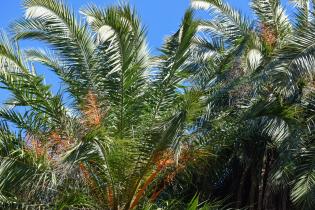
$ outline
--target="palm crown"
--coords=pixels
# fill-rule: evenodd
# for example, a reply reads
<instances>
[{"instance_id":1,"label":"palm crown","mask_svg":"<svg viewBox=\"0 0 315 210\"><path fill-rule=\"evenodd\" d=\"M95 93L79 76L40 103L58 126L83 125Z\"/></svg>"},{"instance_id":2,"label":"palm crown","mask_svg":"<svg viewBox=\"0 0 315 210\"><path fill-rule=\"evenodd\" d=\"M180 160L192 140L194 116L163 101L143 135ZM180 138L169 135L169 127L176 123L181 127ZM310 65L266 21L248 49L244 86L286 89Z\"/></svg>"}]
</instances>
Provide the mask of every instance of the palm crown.
<instances>
[{"instance_id":1,"label":"palm crown","mask_svg":"<svg viewBox=\"0 0 315 210\"><path fill-rule=\"evenodd\" d=\"M1 108L2 125L1 130L1 184L2 202L12 205L56 205L60 208L134 209L145 197L154 199L173 178L176 172L184 167L186 154L182 139L189 125L189 119L195 110L193 108L198 102L198 95L192 91L184 97L179 90L185 71L183 67L190 53L190 45L198 25L193 21L192 10L186 13L179 31L168 38L159 57L150 58L145 38L145 32L134 10L127 5L117 6L101 9L92 4L81 11L86 21L78 20L76 15L63 2L52 0L25 0L26 17L12 24L15 40L13 44L6 35L2 34L0 49L2 59L1 80L3 87L11 92L11 98L4 102L12 108ZM64 84L63 89L56 94L52 93L49 86L44 83L44 79L36 74L33 62L39 62L55 72ZM23 51L17 47L17 40L28 39L40 40L50 48L44 51L34 49ZM13 123L17 129L15 134L9 128L8 123ZM24 107L25 111L19 112L17 107Z\"/></svg>"},{"instance_id":2,"label":"palm crown","mask_svg":"<svg viewBox=\"0 0 315 210\"><path fill-rule=\"evenodd\" d=\"M311 1L292 1L296 9L296 15L290 20L279 0L250 0L250 6L255 15L254 22L221 0L192 0L192 8L205 10L209 12L210 20L200 20L196 57L193 66L198 66L195 78L195 84L207 92L208 111L203 118L203 125L200 129L206 139L219 147L216 152L219 161L212 166L221 172L206 174L213 180L210 185L214 189L212 193L217 196L225 197L228 191L237 208L247 206L251 209L289 209L299 206L303 209L312 209L314 197L313 169L310 165L313 144L310 135L314 132L309 123L313 115L305 106L312 104L313 96L314 44L314 34L313 11ZM299 156L308 157L302 161ZM217 143L217 138L222 141Z\"/></svg>"},{"instance_id":3,"label":"palm crown","mask_svg":"<svg viewBox=\"0 0 315 210\"><path fill-rule=\"evenodd\" d=\"M193 0L178 30L166 39L159 56L153 57L149 54L145 38L146 32L135 11L125 4L101 9L94 5L90 5L80 11L81 19L60 0L23 0L26 11L25 17L12 24L12 41L5 33L1 33L0 48L1 61L0 81L11 96L0 111L1 123L0 197L3 206L10 208L30 207L66 209L149 209L160 207L163 199L174 198L185 200L193 197L187 209L223 209L222 203L238 209L245 207L252 209L311 209L314 205L315 180L314 169L314 93L313 82L314 60L314 28L313 0L292 0L297 12L290 19L279 0L251 0L250 5L256 19L251 20L221 0ZM35 62L43 64L54 72L64 83L59 93L53 93L42 77L36 74ZM46 50L20 50L19 41L24 39L40 40L46 46ZM194 10L207 10L210 20L194 18ZM198 205L198 200L207 201L216 199L213 204ZM168 209L182 209L185 205L165 206Z\"/></svg>"}]
</instances>

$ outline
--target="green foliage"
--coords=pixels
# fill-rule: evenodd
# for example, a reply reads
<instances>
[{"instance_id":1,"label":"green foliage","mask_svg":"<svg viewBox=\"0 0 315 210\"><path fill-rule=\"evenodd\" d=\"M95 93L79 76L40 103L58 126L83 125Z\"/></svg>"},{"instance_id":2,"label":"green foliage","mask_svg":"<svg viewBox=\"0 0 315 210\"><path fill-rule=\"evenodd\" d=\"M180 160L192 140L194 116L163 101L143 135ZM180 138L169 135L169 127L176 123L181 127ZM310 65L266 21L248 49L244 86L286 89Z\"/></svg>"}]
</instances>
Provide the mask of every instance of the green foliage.
<instances>
[{"instance_id":1,"label":"green foliage","mask_svg":"<svg viewBox=\"0 0 315 210\"><path fill-rule=\"evenodd\" d=\"M314 120L315 94L313 81L314 67L314 41L313 1L304 0L294 1L296 10L295 19L290 20L279 0L251 0L250 5L256 17L251 20L222 0L193 0L177 31L166 39L157 57L150 56L146 41L146 29L141 23L136 11L126 4L104 8L89 4L80 11L80 18L61 0L24 0L25 17L11 24L12 35L8 36L4 31L0 35L0 87L10 93L10 99L6 100L0 110L0 207L8 209L110 209L116 210L151 209L208 209L312 209L315 204L314 143ZM35 62L43 64L63 81L60 90L56 95L45 82L45 78L36 73ZM30 49L25 51L19 48L19 41L32 38L43 43L43 49ZM193 16L200 9L206 10L209 15L209 20L198 20Z\"/></svg>"},{"instance_id":2,"label":"green foliage","mask_svg":"<svg viewBox=\"0 0 315 210\"><path fill-rule=\"evenodd\" d=\"M190 56L192 43L197 27L192 11L188 11L185 15L179 31L170 37L161 51L163 55L157 59L151 58L147 49L145 30L135 12L127 4L103 9L90 5L81 11L87 21L77 20L77 16L64 2L55 0L27 0L23 2L26 10L26 17L12 24L14 39L11 43L3 32L1 42L1 62L0 79L3 88L11 92L11 98L6 102L7 108L3 107L0 112L1 119L14 125L21 134L15 141L7 142L16 138L3 124L2 145L2 153L0 163L1 192L4 196L3 205L16 205L35 206L39 204L59 209L134 209L152 196L167 177L177 173L178 164L182 162L181 157L182 146L191 145L185 134L202 108L199 104L199 93L186 89L187 95L180 92L180 87L188 75L185 71L185 64ZM32 62L40 62L58 75L64 83L59 94L53 94L42 77L37 75ZM24 39L32 39L44 42L48 48L44 50L34 49L23 51L18 48L18 41ZM71 98L71 103L63 99Z\"/></svg>"}]
</instances>

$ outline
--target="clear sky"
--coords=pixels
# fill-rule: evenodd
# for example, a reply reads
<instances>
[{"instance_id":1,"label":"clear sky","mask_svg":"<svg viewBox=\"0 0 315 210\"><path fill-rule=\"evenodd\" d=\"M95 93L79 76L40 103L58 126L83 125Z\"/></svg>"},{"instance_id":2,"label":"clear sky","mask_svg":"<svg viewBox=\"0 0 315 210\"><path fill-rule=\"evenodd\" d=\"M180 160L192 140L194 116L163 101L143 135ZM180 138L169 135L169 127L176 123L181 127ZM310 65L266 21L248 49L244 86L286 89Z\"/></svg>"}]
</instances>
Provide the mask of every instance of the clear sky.
<instances>
[{"instance_id":1,"label":"clear sky","mask_svg":"<svg viewBox=\"0 0 315 210\"><path fill-rule=\"evenodd\" d=\"M148 37L149 45L153 51L162 44L163 40L165 36L170 34L176 30L186 9L187 9L191 0L130 0L130 3L135 6L142 19L143 23L147 26L148 30ZM0 28L7 28L8 24L23 15L22 0L1 0L0 13ZM120 1L116 0L67 0L71 6L72 5L75 10L79 10L79 8L91 2L101 6L105 6L114 4ZM248 4L250 0L227 0L231 5L241 10L245 13L249 15Z\"/></svg>"},{"instance_id":2,"label":"clear sky","mask_svg":"<svg viewBox=\"0 0 315 210\"><path fill-rule=\"evenodd\" d=\"M148 40L151 52L156 53L156 49L163 43L164 37L174 32L178 27L185 11L189 6L191 0L130 0L131 5L135 6L141 17L143 24L148 28ZM7 29L11 22L23 16L22 0L1 0L0 11L0 28ZM77 12L80 8L90 3L94 3L100 6L106 6L119 3L119 0L66 0ZM249 16L251 16L249 9L249 0L227 0L230 4ZM39 72L45 75L47 84L54 84L54 92L59 89L59 85L55 85L58 81L51 72L44 69L40 66L38 66ZM26 42L22 46L33 47L33 42ZM0 89L0 103L5 96Z\"/></svg>"},{"instance_id":3,"label":"clear sky","mask_svg":"<svg viewBox=\"0 0 315 210\"><path fill-rule=\"evenodd\" d=\"M190 0L130 0L130 3L135 6L137 10L141 17L144 24L148 29L148 37L149 45L153 52L162 44L165 36L170 34L176 30L186 9L189 7ZM23 15L22 0L1 0L0 15L0 28L6 29L11 22ZM79 8L92 2L100 6L106 6L118 3L120 0L66 0L77 12ZM228 0L226 1L236 8L242 10L245 14L250 15L248 7L249 0ZM281 0L284 2L286 0Z\"/></svg>"},{"instance_id":4,"label":"clear sky","mask_svg":"<svg viewBox=\"0 0 315 210\"><path fill-rule=\"evenodd\" d=\"M148 31L148 39L150 46L153 50L161 45L165 36L173 32L177 29L183 15L186 9L189 5L189 0L130 0L130 3L135 6L142 19L143 23L147 27ZM1 0L0 15L0 28L6 28L12 20L13 21L23 15L23 9L21 5L22 0ZM106 6L114 4L120 2L117 0L66 0L77 11L82 7L92 2L100 6Z\"/></svg>"}]
</instances>

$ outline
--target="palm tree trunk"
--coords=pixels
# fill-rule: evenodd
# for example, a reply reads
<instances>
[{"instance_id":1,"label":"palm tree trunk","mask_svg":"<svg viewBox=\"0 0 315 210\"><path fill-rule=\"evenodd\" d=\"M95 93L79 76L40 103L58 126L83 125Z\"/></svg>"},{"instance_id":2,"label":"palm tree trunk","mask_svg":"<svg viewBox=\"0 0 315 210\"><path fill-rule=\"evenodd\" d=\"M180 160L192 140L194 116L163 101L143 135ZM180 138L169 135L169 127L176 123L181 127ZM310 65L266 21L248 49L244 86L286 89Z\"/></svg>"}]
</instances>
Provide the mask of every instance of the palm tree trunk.
<instances>
[{"instance_id":1,"label":"palm tree trunk","mask_svg":"<svg viewBox=\"0 0 315 210\"><path fill-rule=\"evenodd\" d=\"M239 188L237 195L237 207L238 209L242 207L243 195L244 189L244 185L246 178L247 172L249 168L248 166L243 170L240 181Z\"/></svg>"},{"instance_id":2,"label":"palm tree trunk","mask_svg":"<svg viewBox=\"0 0 315 210\"><path fill-rule=\"evenodd\" d=\"M256 210L255 205L256 207L256 196L257 182L256 167L254 166L252 166L251 171L251 184L249 198L249 202L250 210Z\"/></svg>"},{"instance_id":3,"label":"palm tree trunk","mask_svg":"<svg viewBox=\"0 0 315 210\"><path fill-rule=\"evenodd\" d=\"M258 203L257 210L263 210L263 202L265 191L264 193L266 177L267 161L268 161L267 158L268 157L267 148L266 148L264 153L263 158L262 166L260 176L260 181L258 189Z\"/></svg>"},{"instance_id":4,"label":"palm tree trunk","mask_svg":"<svg viewBox=\"0 0 315 210\"><path fill-rule=\"evenodd\" d=\"M287 208L288 206L288 190L286 187L284 191L283 189L283 193L281 193L282 201L282 210L285 210L289 208Z\"/></svg>"},{"instance_id":5,"label":"palm tree trunk","mask_svg":"<svg viewBox=\"0 0 315 210\"><path fill-rule=\"evenodd\" d=\"M270 181L268 183L270 171L273 166L275 159L275 152L274 150L270 150L268 154L267 152L266 162L264 182L265 182L264 196L263 201L263 209L271 209L269 210L277 209L277 204L275 203L275 199L273 199L273 196L271 191L272 185Z\"/></svg>"},{"instance_id":6,"label":"palm tree trunk","mask_svg":"<svg viewBox=\"0 0 315 210\"><path fill-rule=\"evenodd\" d=\"M277 209L277 208L274 202L274 199L272 199L271 194L271 184L267 182L266 184L265 193L263 200L263 208L265 209L272 210Z\"/></svg>"}]
</instances>

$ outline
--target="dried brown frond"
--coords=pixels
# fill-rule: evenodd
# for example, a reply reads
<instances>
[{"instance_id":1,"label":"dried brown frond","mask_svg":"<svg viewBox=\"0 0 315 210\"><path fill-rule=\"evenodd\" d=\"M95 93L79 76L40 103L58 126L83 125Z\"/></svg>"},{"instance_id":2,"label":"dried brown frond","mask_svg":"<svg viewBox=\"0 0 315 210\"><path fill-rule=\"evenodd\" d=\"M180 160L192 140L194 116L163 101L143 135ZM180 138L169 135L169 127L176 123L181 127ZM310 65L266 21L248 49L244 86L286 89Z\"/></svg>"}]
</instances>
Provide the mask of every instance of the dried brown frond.
<instances>
[{"instance_id":1,"label":"dried brown frond","mask_svg":"<svg viewBox=\"0 0 315 210\"><path fill-rule=\"evenodd\" d=\"M79 166L80 171L82 174L84 178L87 182L90 182L90 176L88 171L83 163L80 163Z\"/></svg>"},{"instance_id":2,"label":"dried brown frond","mask_svg":"<svg viewBox=\"0 0 315 210\"><path fill-rule=\"evenodd\" d=\"M200 150L195 151L194 155L191 154L191 149L190 151L189 146L184 146L183 148L177 164L173 161L168 161L166 162L170 164L166 164L171 170L167 172L164 176L163 180L156 186L154 191L150 199L153 203L163 191L163 190L173 182L178 174L185 170L188 164L197 161L197 157L196 159L195 156L204 156L204 151ZM170 155L169 152L168 155Z\"/></svg>"},{"instance_id":3,"label":"dried brown frond","mask_svg":"<svg viewBox=\"0 0 315 210\"><path fill-rule=\"evenodd\" d=\"M159 196L164 190L166 186L166 185L163 184L162 187L158 188L159 187L156 187L150 199L151 202L157 201L156 200Z\"/></svg>"},{"instance_id":4,"label":"dried brown frond","mask_svg":"<svg viewBox=\"0 0 315 210\"><path fill-rule=\"evenodd\" d=\"M101 108L98 102L97 95L91 91L89 91L87 95L85 100L86 102L85 106L84 106L82 111L84 115L84 122L87 126L91 127L100 125L102 120L103 114L101 110Z\"/></svg>"},{"instance_id":5,"label":"dried brown frond","mask_svg":"<svg viewBox=\"0 0 315 210\"><path fill-rule=\"evenodd\" d=\"M36 154L36 157L43 156L45 155L47 151L45 147L39 140L33 139L32 142L32 147L34 150Z\"/></svg>"},{"instance_id":6,"label":"dried brown frond","mask_svg":"<svg viewBox=\"0 0 315 210\"><path fill-rule=\"evenodd\" d=\"M104 203L103 197L103 193L102 190L97 187L97 183L96 182L90 174L89 170L88 170L83 162L80 162L79 167L80 172L83 177L83 179L85 183L89 188L94 197L97 198L100 203ZM113 194L112 195L113 197Z\"/></svg>"},{"instance_id":7,"label":"dried brown frond","mask_svg":"<svg viewBox=\"0 0 315 210\"><path fill-rule=\"evenodd\" d=\"M273 28L265 24L262 24L261 27L261 36L264 42L268 45L272 47L276 45L278 36L277 35Z\"/></svg>"},{"instance_id":8,"label":"dried brown frond","mask_svg":"<svg viewBox=\"0 0 315 210\"><path fill-rule=\"evenodd\" d=\"M46 146L51 159L54 161L58 161L60 159L60 155L69 149L69 148L73 143L74 142L70 138L63 135L62 132L56 131L51 131L48 137L49 140Z\"/></svg>"},{"instance_id":9,"label":"dried brown frond","mask_svg":"<svg viewBox=\"0 0 315 210\"><path fill-rule=\"evenodd\" d=\"M114 194L111 186L108 186L107 189L107 193L108 205L110 209L113 209L114 207Z\"/></svg>"},{"instance_id":10,"label":"dried brown frond","mask_svg":"<svg viewBox=\"0 0 315 210\"><path fill-rule=\"evenodd\" d=\"M159 173L161 169L158 169L154 170L144 183L142 187L139 190L135 197L135 198L131 204L130 208L128 209L130 210L134 209L138 204L144 193L147 188L155 179Z\"/></svg>"},{"instance_id":11,"label":"dried brown frond","mask_svg":"<svg viewBox=\"0 0 315 210\"><path fill-rule=\"evenodd\" d=\"M140 200L143 196L148 187L156 180L158 179L158 175L162 174L162 181L158 182L152 195L151 196L150 200L153 201L157 198L164 189L174 181L177 174L183 171L187 167L188 163L191 163L197 160L191 153L191 150L189 146L184 146L178 161L177 163L174 159L174 152L170 150L166 150L166 151L155 154L152 159L155 164L156 168L145 181L139 190L134 199L129 209L130 210L134 209L138 204ZM203 153L200 151L200 156Z\"/></svg>"},{"instance_id":12,"label":"dried brown frond","mask_svg":"<svg viewBox=\"0 0 315 210\"><path fill-rule=\"evenodd\" d=\"M173 154L169 151L166 151L162 153L159 153L153 156L153 162L155 162L156 168L145 181L141 188L139 190L130 206L129 210L131 210L135 208L138 204L140 200L144 194L145 191L151 183L153 183L161 171L167 167L175 163L175 161L170 157L172 157L171 154Z\"/></svg>"},{"instance_id":13,"label":"dried brown frond","mask_svg":"<svg viewBox=\"0 0 315 210\"><path fill-rule=\"evenodd\" d=\"M38 157L45 155L47 151L45 145L37 138L34 135L27 133L25 139L26 144L25 151L27 151L34 152L37 158Z\"/></svg>"}]
</instances>

